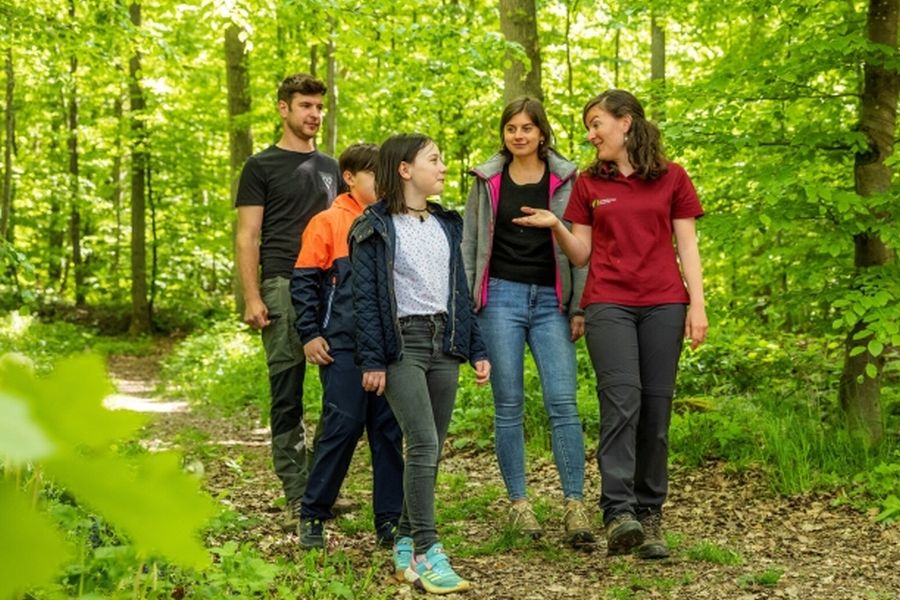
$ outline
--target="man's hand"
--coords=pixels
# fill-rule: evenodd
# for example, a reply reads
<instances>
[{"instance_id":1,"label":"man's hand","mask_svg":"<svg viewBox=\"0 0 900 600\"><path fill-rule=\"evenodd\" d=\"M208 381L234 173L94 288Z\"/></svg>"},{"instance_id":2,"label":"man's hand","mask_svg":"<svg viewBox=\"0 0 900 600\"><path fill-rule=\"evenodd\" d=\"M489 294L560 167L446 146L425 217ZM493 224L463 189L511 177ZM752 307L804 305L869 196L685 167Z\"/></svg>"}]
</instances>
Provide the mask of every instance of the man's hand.
<instances>
[{"instance_id":1,"label":"man's hand","mask_svg":"<svg viewBox=\"0 0 900 600\"><path fill-rule=\"evenodd\" d=\"M255 329L261 329L268 326L271 322L268 317L268 308L260 298L246 300L244 316L244 322Z\"/></svg>"},{"instance_id":2,"label":"man's hand","mask_svg":"<svg viewBox=\"0 0 900 600\"><path fill-rule=\"evenodd\" d=\"M363 373L362 384L363 389L368 392L374 392L378 395L383 395L386 383L386 371L369 371Z\"/></svg>"},{"instance_id":3,"label":"man's hand","mask_svg":"<svg viewBox=\"0 0 900 600\"><path fill-rule=\"evenodd\" d=\"M487 359L483 359L475 362L474 365L476 381L476 385L483 385L489 381L491 366Z\"/></svg>"},{"instance_id":4,"label":"man's hand","mask_svg":"<svg viewBox=\"0 0 900 600\"><path fill-rule=\"evenodd\" d=\"M317 365L327 365L335 361L329 354L330 348L326 340L321 335L304 344L304 352L307 362Z\"/></svg>"}]
</instances>

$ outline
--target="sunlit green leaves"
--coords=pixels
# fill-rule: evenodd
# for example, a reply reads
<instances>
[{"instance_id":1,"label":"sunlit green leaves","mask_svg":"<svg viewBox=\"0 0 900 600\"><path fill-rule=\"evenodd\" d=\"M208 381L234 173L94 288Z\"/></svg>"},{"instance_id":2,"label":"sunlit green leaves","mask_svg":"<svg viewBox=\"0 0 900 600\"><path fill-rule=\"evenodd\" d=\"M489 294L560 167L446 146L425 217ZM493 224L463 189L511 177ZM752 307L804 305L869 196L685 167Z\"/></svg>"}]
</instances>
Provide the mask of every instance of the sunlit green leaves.
<instances>
[{"instance_id":1,"label":"sunlit green leaves","mask_svg":"<svg viewBox=\"0 0 900 600\"><path fill-rule=\"evenodd\" d=\"M34 510L24 496L6 482L0 481L0 598L11 598L31 587L48 581L67 558L67 550L59 534L55 529L50 519Z\"/></svg>"},{"instance_id":2,"label":"sunlit green leaves","mask_svg":"<svg viewBox=\"0 0 900 600\"><path fill-rule=\"evenodd\" d=\"M130 456L117 454L114 445L133 437L145 419L132 413L105 409L102 401L111 389L99 357L79 356L62 361L49 376L39 379L25 362L6 359L0 361L0 454L6 458L5 470L27 461L35 470L27 494L8 485L0 488L0 566L14 568L15 575L0 575L0 597L48 581L65 557L63 538L39 512L41 505L25 498L38 499L43 476L66 489L79 504L101 515L132 542L138 557L158 558L189 567L202 567L210 561L196 533L216 511L213 501L199 491L199 482L182 472L179 457L170 453ZM24 559L29 563L27 567L18 564Z\"/></svg>"},{"instance_id":3,"label":"sunlit green leaves","mask_svg":"<svg viewBox=\"0 0 900 600\"><path fill-rule=\"evenodd\" d=\"M12 465L21 465L29 461L39 460L50 454L53 449L53 445L41 429L34 422L29 414L27 405L19 399L4 392L0 391L0 455Z\"/></svg>"}]
</instances>

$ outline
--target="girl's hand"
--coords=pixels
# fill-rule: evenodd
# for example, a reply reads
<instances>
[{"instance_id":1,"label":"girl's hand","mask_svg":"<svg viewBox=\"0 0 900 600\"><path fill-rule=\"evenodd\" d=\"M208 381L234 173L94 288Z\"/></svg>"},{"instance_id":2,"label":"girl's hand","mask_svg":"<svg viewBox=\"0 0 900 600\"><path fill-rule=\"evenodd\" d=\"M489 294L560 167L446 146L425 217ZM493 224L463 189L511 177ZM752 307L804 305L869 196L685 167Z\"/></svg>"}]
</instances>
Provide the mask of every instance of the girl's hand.
<instances>
[{"instance_id":1,"label":"girl's hand","mask_svg":"<svg viewBox=\"0 0 900 600\"><path fill-rule=\"evenodd\" d=\"M476 381L476 385L483 385L489 381L491 367L489 362L486 358L475 362L474 365Z\"/></svg>"},{"instance_id":2,"label":"girl's hand","mask_svg":"<svg viewBox=\"0 0 900 600\"><path fill-rule=\"evenodd\" d=\"M554 213L546 209L541 209L524 206L520 210L528 216L519 217L512 219L513 223L521 226L543 228L553 228L560 222Z\"/></svg>"},{"instance_id":3,"label":"girl's hand","mask_svg":"<svg viewBox=\"0 0 900 600\"><path fill-rule=\"evenodd\" d=\"M583 315L575 315L570 320L571 341L574 343L584 335L585 331L585 320Z\"/></svg>"},{"instance_id":4,"label":"girl's hand","mask_svg":"<svg viewBox=\"0 0 900 600\"><path fill-rule=\"evenodd\" d=\"M370 392L374 392L378 395L382 395L384 391L386 383L386 371L369 371L363 373L362 380L362 386L365 391Z\"/></svg>"},{"instance_id":5,"label":"girl's hand","mask_svg":"<svg viewBox=\"0 0 900 600\"><path fill-rule=\"evenodd\" d=\"M691 304L688 308L685 323L685 338L690 339L690 343L691 349L695 349L703 343L706 337L708 330L708 320L705 312L705 308L702 304L698 305Z\"/></svg>"}]
</instances>

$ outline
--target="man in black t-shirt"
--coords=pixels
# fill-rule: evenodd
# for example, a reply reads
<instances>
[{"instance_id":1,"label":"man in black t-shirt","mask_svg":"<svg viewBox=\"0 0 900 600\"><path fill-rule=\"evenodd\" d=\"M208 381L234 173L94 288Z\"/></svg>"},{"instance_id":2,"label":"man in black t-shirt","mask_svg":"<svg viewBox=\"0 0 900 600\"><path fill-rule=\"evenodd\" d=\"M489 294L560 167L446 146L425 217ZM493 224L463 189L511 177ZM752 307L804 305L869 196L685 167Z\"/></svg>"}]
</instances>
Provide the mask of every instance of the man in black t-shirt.
<instances>
[{"instance_id":1,"label":"man in black t-shirt","mask_svg":"<svg viewBox=\"0 0 900 600\"><path fill-rule=\"evenodd\" d=\"M315 150L315 137L321 125L325 87L321 81L302 73L287 77L278 88L278 109L283 125L283 134L278 142L249 158L242 171L236 201L238 220L236 240L236 262L245 300L244 321L262 333L270 380L272 448L274 469L282 484L289 507L298 511L312 462L302 423L303 411L302 398L305 367L303 348L294 327L295 316L290 295L290 280L304 229L312 216L328 207L344 186L336 160Z\"/></svg>"}]
</instances>

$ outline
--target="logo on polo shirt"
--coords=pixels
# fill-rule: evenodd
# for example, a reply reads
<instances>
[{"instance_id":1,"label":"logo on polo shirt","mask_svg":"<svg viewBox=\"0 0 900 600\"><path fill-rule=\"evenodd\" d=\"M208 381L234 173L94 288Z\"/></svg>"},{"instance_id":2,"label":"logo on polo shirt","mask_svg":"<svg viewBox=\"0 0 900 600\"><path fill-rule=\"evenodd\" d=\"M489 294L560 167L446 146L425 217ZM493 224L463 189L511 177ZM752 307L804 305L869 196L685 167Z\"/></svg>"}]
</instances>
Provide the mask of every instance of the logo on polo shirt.
<instances>
[{"instance_id":1,"label":"logo on polo shirt","mask_svg":"<svg viewBox=\"0 0 900 600\"><path fill-rule=\"evenodd\" d=\"M598 206L602 206L616 202L617 199L614 197L610 198L603 198L595 199L591 201L591 208L597 208Z\"/></svg>"}]
</instances>

